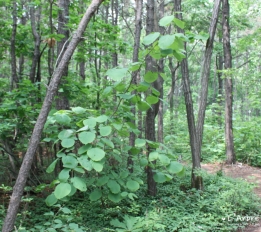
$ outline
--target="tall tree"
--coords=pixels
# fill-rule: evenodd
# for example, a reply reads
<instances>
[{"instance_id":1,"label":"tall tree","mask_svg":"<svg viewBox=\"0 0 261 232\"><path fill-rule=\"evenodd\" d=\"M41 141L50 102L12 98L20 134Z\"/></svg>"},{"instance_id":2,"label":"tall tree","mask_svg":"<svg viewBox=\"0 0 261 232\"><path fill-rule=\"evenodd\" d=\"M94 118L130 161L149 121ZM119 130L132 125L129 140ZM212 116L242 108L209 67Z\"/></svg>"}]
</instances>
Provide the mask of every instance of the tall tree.
<instances>
[{"instance_id":1,"label":"tall tree","mask_svg":"<svg viewBox=\"0 0 261 232\"><path fill-rule=\"evenodd\" d=\"M229 0L223 0L222 5L223 16L222 18L223 40L224 62L224 70L223 74L225 77L225 132L226 150L226 154L227 158L226 163L228 164L232 164L236 162L236 158L234 150L233 133L233 127L232 122L233 112L232 108L233 100L233 84L232 79L230 76L230 70L232 67L232 57L231 53L230 34L230 27L229 23L230 11Z\"/></svg>"},{"instance_id":2,"label":"tall tree","mask_svg":"<svg viewBox=\"0 0 261 232\"><path fill-rule=\"evenodd\" d=\"M103 0L93 0L86 11L77 29L72 37L72 39L67 49L63 55L61 61L55 71L53 77L51 81L44 101L33 131L28 147L27 151L25 155L15 184L13 188L13 191L8 208L5 220L2 228L2 232L10 232L14 230L14 225L22 195L23 195L23 190L25 186L36 151L41 138L42 131L48 115L51 108L52 102L57 91L61 77L62 77L64 70L67 67L73 53L81 39L82 36L91 18Z\"/></svg>"},{"instance_id":3,"label":"tall tree","mask_svg":"<svg viewBox=\"0 0 261 232\"><path fill-rule=\"evenodd\" d=\"M145 138L148 140L152 141L156 141L155 134L155 118L157 114L158 110L158 109L157 105L152 105L149 109L146 114L145 127ZM153 0L148 0L147 3L147 8L146 29L146 33L147 35L154 31L154 19L155 11L154 13L155 5L155 1ZM147 175L148 193L149 195L156 196L157 191L155 179L154 181L153 176L154 174L152 169L149 165L147 168ZM150 71L155 72L157 71L157 64L155 60L149 55L147 55L146 58L146 72ZM151 149L148 145L147 150L148 156L151 150Z\"/></svg>"},{"instance_id":4,"label":"tall tree","mask_svg":"<svg viewBox=\"0 0 261 232\"><path fill-rule=\"evenodd\" d=\"M200 176L196 175L195 170L201 168L200 161L200 157L198 143L198 135L197 137L195 122L192 96L190 88L189 72L188 65L188 60L186 56L181 62L181 68L183 83L183 88L185 100L186 109L188 126L190 138L190 144L192 156L192 163L193 161L191 184L192 187L198 189L203 189L203 178ZM176 16L178 19L182 20L181 7L181 0L174 0ZM179 28L177 29L179 33L184 33L184 29ZM186 52L186 43L184 43L184 49Z\"/></svg>"},{"instance_id":5,"label":"tall tree","mask_svg":"<svg viewBox=\"0 0 261 232\"><path fill-rule=\"evenodd\" d=\"M136 0L135 2L136 6L135 17L135 22L134 43L133 56L132 61L134 62L138 62L139 58L140 39L141 35L142 23L142 9L143 1L141 0ZM136 85L140 70L137 70L132 73L132 84ZM132 147L134 147L135 143L135 137L136 137L134 132L131 132L129 138L129 145ZM128 158L128 163L127 165L130 172L133 172L133 161L131 155L131 151ZM131 110L132 113L134 118L132 121L132 122L135 126L136 120L135 121L136 116L136 111L135 106L134 104ZM133 91L133 94L137 93L135 92L137 91Z\"/></svg>"},{"instance_id":6,"label":"tall tree","mask_svg":"<svg viewBox=\"0 0 261 232\"><path fill-rule=\"evenodd\" d=\"M68 26L69 16L69 6L70 2L66 0L59 0L58 3L59 8L58 17L58 34L60 34L64 36L57 44L57 53L58 59L57 64L59 63L68 46L69 38L69 30ZM61 109L69 109L69 101L67 95L66 97L66 92L62 91L64 92L58 92L57 98L56 101L56 109L60 110ZM64 70L63 76L66 77L68 76L68 65ZM65 85L67 81L63 78L61 82L61 85Z\"/></svg>"},{"instance_id":7,"label":"tall tree","mask_svg":"<svg viewBox=\"0 0 261 232\"><path fill-rule=\"evenodd\" d=\"M207 41L204 56L201 75L201 89L199 103L198 119L197 123L197 127L198 143L199 155L201 155L201 150L203 137L203 133L205 114L207 102L208 90L208 86L210 71L211 60L215 35L218 19L219 12L221 1L222 0L215 0L214 8L213 10L212 17L209 29L209 37Z\"/></svg>"}]
</instances>

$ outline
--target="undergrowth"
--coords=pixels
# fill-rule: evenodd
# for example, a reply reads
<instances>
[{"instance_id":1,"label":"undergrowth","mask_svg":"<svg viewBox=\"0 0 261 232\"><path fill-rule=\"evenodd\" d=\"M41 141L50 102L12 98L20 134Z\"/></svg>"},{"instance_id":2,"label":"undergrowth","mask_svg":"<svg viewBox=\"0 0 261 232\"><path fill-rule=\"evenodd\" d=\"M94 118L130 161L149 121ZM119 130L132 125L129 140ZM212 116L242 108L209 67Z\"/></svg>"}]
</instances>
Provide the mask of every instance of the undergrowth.
<instances>
[{"instance_id":1,"label":"undergrowth","mask_svg":"<svg viewBox=\"0 0 261 232\"><path fill-rule=\"evenodd\" d=\"M80 193L68 201L50 208L45 205L44 198L34 197L32 201L27 202L28 207L20 207L24 209L18 216L16 226L18 232L27 231L72 231L76 232L87 231L93 232L104 231L116 231L121 232L134 231L132 232L169 231L193 232L200 231L236 231L237 228L243 228L249 223L254 223L259 218L260 212L260 200L252 193L253 185L237 179L232 179L219 174L217 175L210 175L202 171L201 174L204 179L204 191L199 191L189 188L190 182L189 172L184 178L175 180L166 184L158 185L158 194L156 198L146 196L146 186L138 192L136 201L126 200L118 204L104 201L103 205L99 202L90 202L87 195ZM4 217L5 211L1 206L0 213Z\"/></svg>"}]
</instances>

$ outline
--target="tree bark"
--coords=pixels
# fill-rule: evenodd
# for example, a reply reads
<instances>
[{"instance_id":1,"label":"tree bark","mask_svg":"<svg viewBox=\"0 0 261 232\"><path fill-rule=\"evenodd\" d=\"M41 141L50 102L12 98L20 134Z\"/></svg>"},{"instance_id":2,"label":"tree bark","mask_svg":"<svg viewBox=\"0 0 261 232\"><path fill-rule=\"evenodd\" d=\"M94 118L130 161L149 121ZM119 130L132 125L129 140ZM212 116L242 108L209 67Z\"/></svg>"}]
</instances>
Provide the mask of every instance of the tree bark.
<instances>
[{"instance_id":1,"label":"tree bark","mask_svg":"<svg viewBox=\"0 0 261 232\"><path fill-rule=\"evenodd\" d=\"M232 67L232 60L230 40L230 32L229 19L230 15L229 11L230 9L229 4L229 0L223 0L222 5L223 16L222 18L223 40L224 59L224 63L225 87L225 132L226 150L226 154L227 158L226 163L228 164L232 164L236 162L236 158L234 150L233 133L233 127L232 122L233 112L232 108L233 102L233 84L232 79L229 75L229 71Z\"/></svg>"},{"instance_id":2,"label":"tree bark","mask_svg":"<svg viewBox=\"0 0 261 232\"><path fill-rule=\"evenodd\" d=\"M211 60L213 48L214 39L217 25L219 12L221 1L222 0L216 0L214 6L212 17L209 29L209 39L207 40L202 68L201 77L201 89L199 103L198 119L197 124L198 146L199 151L199 155L201 155L201 151L203 136L204 123L206 107L207 106L208 86L210 71Z\"/></svg>"},{"instance_id":3,"label":"tree bark","mask_svg":"<svg viewBox=\"0 0 261 232\"><path fill-rule=\"evenodd\" d=\"M155 134L155 118L157 114L158 110L158 108L156 105L152 105L146 113L145 128L145 138L148 140L152 141L156 141ZM154 14L155 1L153 0L148 0L147 3L147 8L146 29L146 33L147 35L154 31L154 18L155 12ZM156 196L157 192L156 183L153 177L154 174L152 169L149 165L147 168L147 176L148 194L152 196ZM148 55L146 58L146 72L149 71L156 72L157 70L157 64L155 60L150 56ZM148 145L147 150L147 154L148 156L151 150L151 149Z\"/></svg>"},{"instance_id":4,"label":"tree bark","mask_svg":"<svg viewBox=\"0 0 261 232\"><path fill-rule=\"evenodd\" d=\"M200 157L198 143L198 138L197 136L194 115L193 104L191 92L190 88L189 71L188 66L188 62L187 58L184 58L181 62L181 68L183 83L183 87L186 107L187 119L190 138L190 143L192 155L192 160L193 164L192 168L191 187L196 189L203 190L203 179L201 176L197 176L194 171L201 168L200 161ZM175 12L182 12L181 7L181 0L174 0L175 8ZM176 17L182 21L182 17L181 13L176 13ZM178 32L184 34L184 30L177 28ZM184 43L184 49L186 52L186 43Z\"/></svg>"},{"instance_id":5,"label":"tree bark","mask_svg":"<svg viewBox=\"0 0 261 232\"><path fill-rule=\"evenodd\" d=\"M135 24L135 34L134 43L133 58L133 62L138 62L139 58L139 53L140 41L142 26L142 10L143 0L136 0L135 3L136 3ZM127 166L130 172L132 173L133 171L133 162L131 153L129 153L127 164ZM136 136L135 136L134 132L131 132L129 138L129 145L132 147L136 146L135 145L135 140ZM137 85L137 76L139 76L139 70L132 72L132 84ZM131 110L134 119L131 122L135 125L136 123L136 119L135 121L136 115L136 109L134 104L132 104L132 108ZM132 94L136 94L136 91L133 91Z\"/></svg>"},{"instance_id":6,"label":"tree bark","mask_svg":"<svg viewBox=\"0 0 261 232\"><path fill-rule=\"evenodd\" d=\"M44 101L39 115L34 128L22 165L20 169L18 177L14 186L7 213L2 230L2 232L10 232L14 229L14 225L23 192L24 187L26 183L33 160L36 151L41 137L42 131L52 104L53 99L56 94L60 80L63 74L64 70L68 64L74 51L79 43L84 32L92 16L95 12L99 6L104 0L93 0L89 6L80 23L79 24L78 28L72 37L72 39L60 62L58 66L54 72L53 77L51 81Z\"/></svg>"}]
</instances>

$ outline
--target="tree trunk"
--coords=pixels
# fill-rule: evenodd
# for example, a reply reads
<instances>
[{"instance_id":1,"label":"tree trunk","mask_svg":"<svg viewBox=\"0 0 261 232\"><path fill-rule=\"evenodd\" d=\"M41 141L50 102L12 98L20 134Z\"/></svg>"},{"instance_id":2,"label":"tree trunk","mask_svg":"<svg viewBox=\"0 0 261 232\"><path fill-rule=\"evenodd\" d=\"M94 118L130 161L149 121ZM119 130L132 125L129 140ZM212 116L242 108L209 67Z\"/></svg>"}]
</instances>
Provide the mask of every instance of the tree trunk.
<instances>
[{"instance_id":1,"label":"tree trunk","mask_svg":"<svg viewBox=\"0 0 261 232\"><path fill-rule=\"evenodd\" d=\"M230 18L229 9L229 0L223 0L222 8L223 12L222 22L223 34L223 41L224 59L225 91L225 132L226 150L226 154L227 158L226 163L228 164L232 164L236 162L236 158L234 150L233 133L233 128L232 121L233 113L232 109L233 99L233 86L232 79L229 75L229 71L232 67L231 45L230 44L230 35L229 16Z\"/></svg>"},{"instance_id":2,"label":"tree trunk","mask_svg":"<svg viewBox=\"0 0 261 232\"><path fill-rule=\"evenodd\" d=\"M59 8L58 21L58 34L61 34L65 36L57 43L57 50L58 58L57 65L61 60L61 58L68 46L69 35L69 31L67 27L67 26L69 19L69 1L65 0L59 0L58 3ZM58 92L56 102L56 109L58 110L65 109L69 109L70 106L69 103L68 97L66 96L66 92ZM68 75L68 65L64 70L63 77L67 77ZM67 81L63 78L61 82L61 86L65 85Z\"/></svg>"},{"instance_id":3,"label":"tree trunk","mask_svg":"<svg viewBox=\"0 0 261 232\"><path fill-rule=\"evenodd\" d=\"M29 143L28 148L26 153L15 184L13 190L3 227L1 232L10 232L14 229L14 225L23 191L25 186L37 147L41 138L42 131L48 115L51 108L52 102L57 91L60 80L63 74L64 70L68 65L70 59L76 47L80 41L83 34L92 16L103 1L104 0L93 0L89 6L72 38L72 39L59 64L54 73L39 115L37 120Z\"/></svg>"},{"instance_id":4,"label":"tree trunk","mask_svg":"<svg viewBox=\"0 0 261 232\"><path fill-rule=\"evenodd\" d=\"M200 157L198 143L198 139L196 131L194 116L193 104L191 92L190 88L189 73L188 66L188 62L187 58L186 58L181 61L181 68L183 83L183 87L186 107L187 119L190 138L190 143L192 155L192 159L193 165L192 170L191 187L196 189L203 190L203 180L201 176L197 176L194 171L201 168L200 161ZM175 8L175 12L182 12L181 7L181 0L174 0ZM181 13L176 13L176 17L182 21L182 17ZM177 29L179 33L184 33L184 30L183 30L179 28ZM184 49L186 52L186 43L184 43Z\"/></svg>"},{"instance_id":5,"label":"tree trunk","mask_svg":"<svg viewBox=\"0 0 261 232\"><path fill-rule=\"evenodd\" d=\"M136 0L135 3L136 3L135 24L135 34L134 43L133 58L133 62L138 62L139 58L139 54L140 40L142 25L142 9L143 1L141 0ZM127 166L130 172L133 172L133 162L131 153L129 153L127 164ZM129 138L129 145L132 147L136 146L135 145L135 140L136 136L135 136L134 132L131 132ZM139 70L132 72L132 84L137 85L137 76L139 76ZM135 125L136 123L136 119L135 121L136 115L136 109L134 104L132 104L132 108L131 111L133 115L134 120L130 121ZM133 91L132 94L136 94L136 91Z\"/></svg>"},{"instance_id":6,"label":"tree trunk","mask_svg":"<svg viewBox=\"0 0 261 232\"><path fill-rule=\"evenodd\" d=\"M10 47L11 63L11 72L10 89L11 91L13 88L17 88L18 82L18 77L16 69L16 49L15 45L16 41L17 23L17 5L16 1L13 1L13 10L12 14L13 20L12 31Z\"/></svg>"},{"instance_id":7,"label":"tree trunk","mask_svg":"<svg viewBox=\"0 0 261 232\"><path fill-rule=\"evenodd\" d=\"M201 151L203 136L204 123L206 107L207 103L208 90L208 86L210 71L211 60L213 48L214 39L217 25L220 6L221 0L216 0L214 6L213 12L212 14L212 18L209 29L209 39L207 40L202 68L201 79L201 89L199 105L198 117L197 126L198 143L199 155L201 155Z\"/></svg>"},{"instance_id":8,"label":"tree trunk","mask_svg":"<svg viewBox=\"0 0 261 232\"><path fill-rule=\"evenodd\" d=\"M158 110L156 106L157 105L152 105L146 113L145 128L145 138L148 140L152 141L156 141L155 134L155 118L157 114ZM147 35L154 31L154 13L155 1L153 0L148 0L147 3L147 8L146 29L146 33ZM156 183L153 178L154 173L152 169L149 165L147 168L147 178L148 190L148 194L152 196L156 196L157 192ZM157 64L156 62L151 56L147 55L146 60L146 72L149 71L155 72L156 71ZM148 145L147 150L147 154L148 156L151 150L151 149Z\"/></svg>"}]
</instances>

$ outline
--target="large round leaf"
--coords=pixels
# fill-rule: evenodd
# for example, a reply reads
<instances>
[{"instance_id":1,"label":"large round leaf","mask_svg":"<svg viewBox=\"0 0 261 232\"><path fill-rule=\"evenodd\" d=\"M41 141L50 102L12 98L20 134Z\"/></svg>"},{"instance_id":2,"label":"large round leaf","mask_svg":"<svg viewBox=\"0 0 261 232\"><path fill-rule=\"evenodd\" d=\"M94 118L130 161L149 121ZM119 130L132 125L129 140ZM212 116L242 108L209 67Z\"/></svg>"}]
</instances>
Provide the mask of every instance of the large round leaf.
<instances>
[{"instance_id":1,"label":"large round leaf","mask_svg":"<svg viewBox=\"0 0 261 232\"><path fill-rule=\"evenodd\" d=\"M150 107L150 106L147 102L141 101L137 103L137 106L139 110L143 111L147 111Z\"/></svg>"},{"instance_id":2,"label":"large round leaf","mask_svg":"<svg viewBox=\"0 0 261 232\"><path fill-rule=\"evenodd\" d=\"M140 187L140 186L138 182L133 180L128 180L130 181L127 181L126 185L129 190L134 192L138 190Z\"/></svg>"},{"instance_id":3,"label":"large round leaf","mask_svg":"<svg viewBox=\"0 0 261 232\"><path fill-rule=\"evenodd\" d=\"M62 140L66 138L68 138L73 135L74 131L69 129L68 130L64 130L59 133L58 136L59 139Z\"/></svg>"},{"instance_id":4,"label":"large round leaf","mask_svg":"<svg viewBox=\"0 0 261 232\"><path fill-rule=\"evenodd\" d=\"M112 148L114 148L114 145L112 141L106 138L102 138L101 141L108 146Z\"/></svg>"},{"instance_id":5,"label":"large round leaf","mask_svg":"<svg viewBox=\"0 0 261 232\"><path fill-rule=\"evenodd\" d=\"M159 159L163 165L167 165L170 164L170 160L167 156L163 154L159 154Z\"/></svg>"},{"instance_id":6,"label":"large round leaf","mask_svg":"<svg viewBox=\"0 0 261 232\"><path fill-rule=\"evenodd\" d=\"M92 165L90 161L91 160L89 160L87 155L83 155L79 157L78 160L81 166L88 171L91 171L92 169Z\"/></svg>"},{"instance_id":7,"label":"large round leaf","mask_svg":"<svg viewBox=\"0 0 261 232\"><path fill-rule=\"evenodd\" d=\"M164 173L158 172L154 174L153 178L155 181L155 182L159 183L163 183L167 181L167 178L166 178Z\"/></svg>"},{"instance_id":8,"label":"large round leaf","mask_svg":"<svg viewBox=\"0 0 261 232\"><path fill-rule=\"evenodd\" d=\"M155 96L151 95L150 95L146 97L146 101L150 104L156 104L159 100L159 98Z\"/></svg>"},{"instance_id":9,"label":"large round leaf","mask_svg":"<svg viewBox=\"0 0 261 232\"><path fill-rule=\"evenodd\" d=\"M160 34L159 32L155 32L150 34L146 36L145 36L142 43L145 45L149 45L155 41L160 35Z\"/></svg>"},{"instance_id":10,"label":"large round leaf","mask_svg":"<svg viewBox=\"0 0 261 232\"><path fill-rule=\"evenodd\" d=\"M104 176L100 177L97 181L96 185L98 186L102 186L108 183L109 179L109 177L107 176Z\"/></svg>"},{"instance_id":11,"label":"large round leaf","mask_svg":"<svg viewBox=\"0 0 261 232\"><path fill-rule=\"evenodd\" d=\"M146 140L137 138L136 140L135 138L135 146L138 147L144 147L146 143Z\"/></svg>"},{"instance_id":12,"label":"large round leaf","mask_svg":"<svg viewBox=\"0 0 261 232\"><path fill-rule=\"evenodd\" d=\"M102 193L100 189L96 189L93 191L92 192L89 197L89 198L91 201L95 201L99 200L102 196Z\"/></svg>"},{"instance_id":13,"label":"large round leaf","mask_svg":"<svg viewBox=\"0 0 261 232\"><path fill-rule=\"evenodd\" d=\"M106 75L110 76L108 77L115 81L120 81L126 76L128 69L126 68L112 68L114 69L109 69L106 73Z\"/></svg>"},{"instance_id":14,"label":"large round leaf","mask_svg":"<svg viewBox=\"0 0 261 232\"><path fill-rule=\"evenodd\" d=\"M153 72L149 71L147 72L146 72L144 76L144 80L148 83L151 83L157 80L158 78L158 73L157 72Z\"/></svg>"},{"instance_id":15,"label":"large round leaf","mask_svg":"<svg viewBox=\"0 0 261 232\"><path fill-rule=\"evenodd\" d=\"M85 191L87 190L86 183L83 178L77 177L73 177L75 178L71 178L71 182L72 182L74 187L79 190L81 191Z\"/></svg>"},{"instance_id":16,"label":"large round leaf","mask_svg":"<svg viewBox=\"0 0 261 232\"><path fill-rule=\"evenodd\" d=\"M159 24L161 26L167 26L173 21L174 17L173 15L169 15L171 16L166 16L160 19Z\"/></svg>"},{"instance_id":17,"label":"large round leaf","mask_svg":"<svg viewBox=\"0 0 261 232\"><path fill-rule=\"evenodd\" d=\"M116 194L110 193L108 195L108 199L112 201L113 202L117 203L121 201L122 199L122 197L120 193Z\"/></svg>"},{"instance_id":18,"label":"large round leaf","mask_svg":"<svg viewBox=\"0 0 261 232\"><path fill-rule=\"evenodd\" d=\"M90 128L94 128L96 125L96 120L94 118L91 118L84 120L83 123L85 126L89 126Z\"/></svg>"},{"instance_id":19,"label":"large round leaf","mask_svg":"<svg viewBox=\"0 0 261 232\"><path fill-rule=\"evenodd\" d=\"M55 113L55 118L57 122L61 124L65 124L65 125L70 123L71 122L71 118L67 115L65 114L61 114L57 113L56 115Z\"/></svg>"},{"instance_id":20,"label":"large round leaf","mask_svg":"<svg viewBox=\"0 0 261 232\"><path fill-rule=\"evenodd\" d=\"M50 164L46 170L47 173L49 173L53 172L55 167L58 160L57 158L56 160L55 160Z\"/></svg>"},{"instance_id":21,"label":"large round leaf","mask_svg":"<svg viewBox=\"0 0 261 232\"><path fill-rule=\"evenodd\" d=\"M102 136L106 136L110 135L110 134L112 130L113 129L109 126L104 126L99 128L100 132L101 137Z\"/></svg>"},{"instance_id":22,"label":"large round leaf","mask_svg":"<svg viewBox=\"0 0 261 232\"><path fill-rule=\"evenodd\" d=\"M71 147L75 144L75 140L71 138L67 138L63 139L61 143L62 147L66 148L70 148Z\"/></svg>"},{"instance_id":23,"label":"large round leaf","mask_svg":"<svg viewBox=\"0 0 261 232\"><path fill-rule=\"evenodd\" d=\"M58 177L60 181L65 182L69 179L70 176L69 173L71 169L67 168L64 169L60 172Z\"/></svg>"},{"instance_id":24,"label":"large round leaf","mask_svg":"<svg viewBox=\"0 0 261 232\"><path fill-rule=\"evenodd\" d=\"M72 111L77 114L81 114L87 111L85 110L87 109L85 109L81 107L72 107Z\"/></svg>"},{"instance_id":25,"label":"large round leaf","mask_svg":"<svg viewBox=\"0 0 261 232\"><path fill-rule=\"evenodd\" d=\"M103 169L103 163L99 162L96 162L91 160L91 164L94 170L98 172L101 172Z\"/></svg>"},{"instance_id":26,"label":"large round leaf","mask_svg":"<svg viewBox=\"0 0 261 232\"><path fill-rule=\"evenodd\" d=\"M102 123L107 121L108 119L109 118L105 115L101 115L95 119L97 122Z\"/></svg>"},{"instance_id":27,"label":"large round leaf","mask_svg":"<svg viewBox=\"0 0 261 232\"><path fill-rule=\"evenodd\" d=\"M76 158L72 156L68 155L62 158L63 165L65 168L69 168L71 169L75 168L78 164L78 162Z\"/></svg>"},{"instance_id":28,"label":"large round leaf","mask_svg":"<svg viewBox=\"0 0 261 232\"><path fill-rule=\"evenodd\" d=\"M170 47L173 43L175 39L175 35L163 35L159 40L159 44L158 44L161 49L166 49Z\"/></svg>"},{"instance_id":29,"label":"large round leaf","mask_svg":"<svg viewBox=\"0 0 261 232\"><path fill-rule=\"evenodd\" d=\"M158 159L159 155L159 153L155 151L153 153L152 151L149 155L149 161L154 161Z\"/></svg>"},{"instance_id":30,"label":"large round leaf","mask_svg":"<svg viewBox=\"0 0 261 232\"><path fill-rule=\"evenodd\" d=\"M91 149L91 144L86 144L88 145L85 145L79 148L78 150L78 154L81 155L82 155L82 154L87 152L90 147Z\"/></svg>"},{"instance_id":31,"label":"large round leaf","mask_svg":"<svg viewBox=\"0 0 261 232\"><path fill-rule=\"evenodd\" d=\"M57 203L58 200L57 199L54 194L53 192L52 194L47 197L45 201L47 205L47 206L51 206Z\"/></svg>"},{"instance_id":32,"label":"large round leaf","mask_svg":"<svg viewBox=\"0 0 261 232\"><path fill-rule=\"evenodd\" d=\"M54 194L57 199L61 199L69 195L71 191L71 185L68 183L61 183L57 185L55 189Z\"/></svg>"},{"instance_id":33,"label":"large round leaf","mask_svg":"<svg viewBox=\"0 0 261 232\"><path fill-rule=\"evenodd\" d=\"M109 180L107 184L107 185L112 193L115 194L119 193L121 189L119 184L114 180Z\"/></svg>"},{"instance_id":34,"label":"large round leaf","mask_svg":"<svg viewBox=\"0 0 261 232\"><path fill-rule=\"evenodd\" d=\"M167 170L171 173L178 173L182 171L183 169L183 165L175 161L173 161L167 166Z\"/></svg>"},{"instance_id":35,"label":"large round leaf","mask_svg":"<svg viewBox=\"0 0 261 232\"><path fill-rule=\"evenodd\" d=\"M92 159L90 160L96 161L100 161L103 157L104 159L105 153L102 149L98 148L92 148L90 149L89 149L87 153L90 158Z\"/></svg>"},{"instance_id":36,"label":"large round leaf","mask_svg":"<svg viewBox=\"0 0 261 232\"><path fill-rule=\"evenodd\" d=\"M95 139L96 136L95 133L91 132L82 132L78 134L79 138L80 141L84 144L92 143Z\"/></svg>"}]
</instances>

